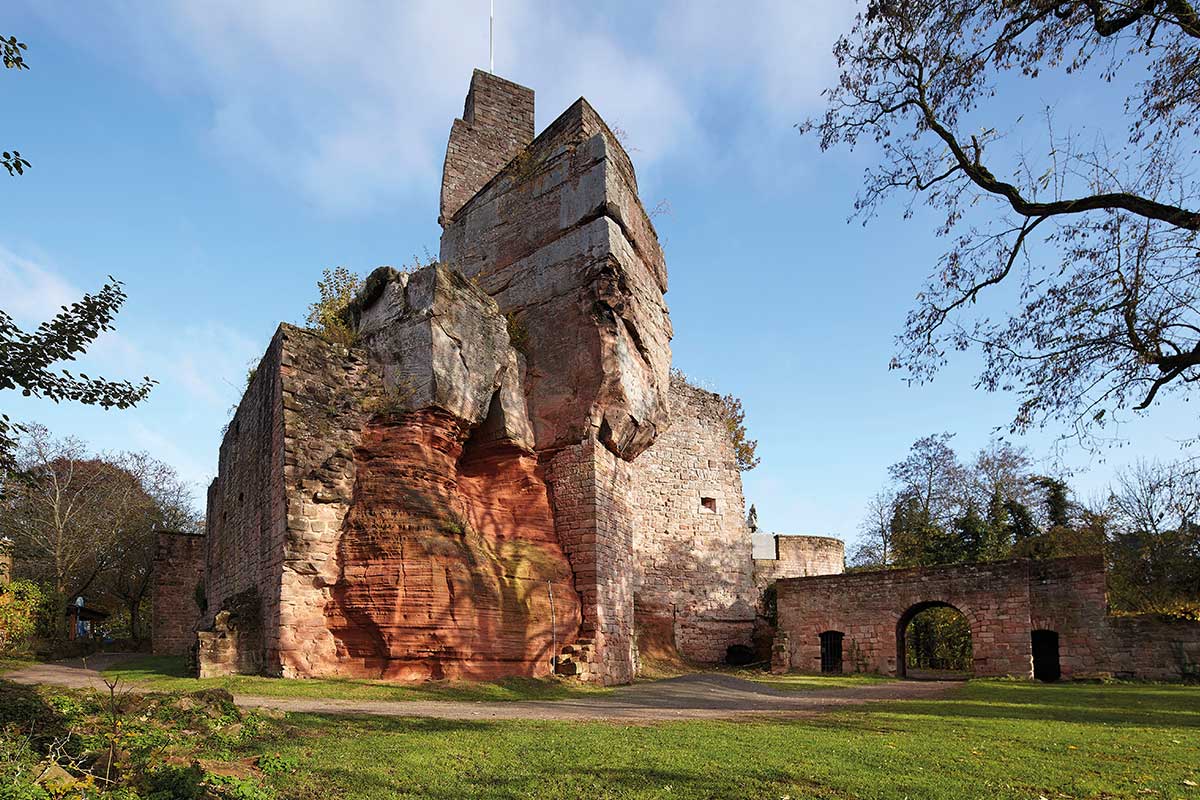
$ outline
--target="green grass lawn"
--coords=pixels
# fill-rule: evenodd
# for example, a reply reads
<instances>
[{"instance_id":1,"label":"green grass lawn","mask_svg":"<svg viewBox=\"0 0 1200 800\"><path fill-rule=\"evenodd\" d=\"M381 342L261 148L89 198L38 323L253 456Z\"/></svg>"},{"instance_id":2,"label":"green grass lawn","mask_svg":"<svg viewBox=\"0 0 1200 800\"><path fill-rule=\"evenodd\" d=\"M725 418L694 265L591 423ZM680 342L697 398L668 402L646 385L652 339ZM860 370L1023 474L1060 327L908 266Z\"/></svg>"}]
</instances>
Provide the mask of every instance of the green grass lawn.
<instances>
[{"instance_id":1,"label":"green grass lawn","mask_svg":"<svg viewBox=\"0 0 1200 800\"><path fill-rule=\"evenodd\" d=\"M175 691L189 692L209 688L223 688L234 694L268 697L311 698L394 701L435 700L478 701L553 700L603 693L611 690L561 680L511 678L496 682L431 682L405 685L379 681L343 679L283 679L254 676L232 676L202 679L189 677L182 657L140 656L117 664L102 673L106 678L116 678L145 690L166 692Z\"/></svg>"},{"instance_id":2,"label":"green grass lawn","mask_svg":"<svg viewBox=\"0 0 1200 800\"><path fill-rule=\"evenodd\" d=\"M191 789L208 786L205 797L223 800L311 800L331 798L538 798L600 800L623 798L855 798L859 800L941 799L1200 798L1200 687L1141 684L1037 684L983 679L958 686L942 698L866 705L834 714L790 720L702 721L642 725L291 715L239 710L218 696L157 695L123 698L119 733L124 785L87 794L100 800L202 796ZM47 752L86 754L102 751L111 727L107 694L10 684L0 679L0 797L36 798L28 782ZM6 792L6 782L19 783L25 794ZM76 772L79 761L60 761Z\"/></svg>"},{"instance_id":3,"label":"green grass lawn","mask_svg":"<svg viewBox=\"0 0 1200 800\"><path fill-rule=\"evenodd\" d=\"M155 656L136 656L103 672L104 676L153 691L194 691L206 688L223 688L235 694L271 697L406 701L419 700L504 701L531 700L554 700L605 693L612 690L552 679L509 679L498 682L439 682L403 685L379 681L340 679L314 679L290 680L250 676L233 676L200 680L188 676L183 657ZM790 691L809 691L818 689L849 688L890 681L895 679L873 675L837 675L803 674L773 675L759 670L729 669L722 672L776 689Z\"/></svg>"},{"instance_id":4,"label":"green grass lawn","mask_svg":"<svg viewBox=\"0 0 1200 800\"><path fill-rule=\"evenodd\" d=\"M864 798L989 798L1200 798L1200 689L1158 685L1043 685L998 681L973 681L943 699L872 705L833 715L786 722L694 722L636 726L594 723L469 722L292 715L279 739L263 743L263 752L276 753L294 770L267 780L287 798L589 798Z\"/></svg>"}]
</instances>

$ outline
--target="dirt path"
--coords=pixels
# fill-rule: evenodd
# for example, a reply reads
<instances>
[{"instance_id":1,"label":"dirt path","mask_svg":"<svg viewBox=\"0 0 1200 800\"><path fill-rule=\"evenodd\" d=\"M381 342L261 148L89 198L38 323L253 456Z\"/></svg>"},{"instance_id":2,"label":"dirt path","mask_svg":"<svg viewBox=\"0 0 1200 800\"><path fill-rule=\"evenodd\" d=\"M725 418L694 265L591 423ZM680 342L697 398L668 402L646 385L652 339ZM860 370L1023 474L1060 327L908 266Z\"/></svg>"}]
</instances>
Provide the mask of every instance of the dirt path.
<instances>
[{"instance_id":1,"label":"dirt path","mask_svg":"<svg viewBox=\"0 0 1200 800\"><path fill-rule=\"evenodd\" d=\"M789 692L722 674L696 674L616 688L609 694L550 701L477 702L462 701L386 701L236 696L235 701L243 707L265 707L289 712L400 717L421 717L462 720L492 720L515 719L599 721L658 721L755 717L804 716L875 701L937 698L955 690L962 683L901 681L866 685L862 687ZM128 656L109 654L88 659L86 666L79 660L37 665L4 675L4 679L25 684L47 684L79 688L104 688L98 671Z\"/></svg>"}]
</instances>

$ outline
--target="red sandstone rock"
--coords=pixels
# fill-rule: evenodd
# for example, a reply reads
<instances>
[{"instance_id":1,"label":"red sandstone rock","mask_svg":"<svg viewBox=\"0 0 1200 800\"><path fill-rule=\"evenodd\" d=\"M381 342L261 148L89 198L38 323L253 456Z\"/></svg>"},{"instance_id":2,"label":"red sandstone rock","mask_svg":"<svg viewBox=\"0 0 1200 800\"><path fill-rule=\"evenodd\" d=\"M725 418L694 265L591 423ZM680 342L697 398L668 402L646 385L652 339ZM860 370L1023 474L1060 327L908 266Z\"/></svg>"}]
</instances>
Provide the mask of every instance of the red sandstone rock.
<instances>
[{"instance_id":1,"label":"red sandstone rock","mask_svg":"<svg viewBox=\"0 0 1200 800\"><path fill-rule=\"evenodd\" d=\"M569 565L557 541L546 490L533 457L510 445L464 443L467 431L460 421L442 412L421 411L390 422L370 424L354 457L358 467L353 500L338 547L341 569L327 612L330 628L338 640L338 671L345 675L354 663L358 674L392 678L492 678L507 675L548 675L553 641L561 645L574 640L579 628L579 606Z\"/></svg>"}]
</instances>

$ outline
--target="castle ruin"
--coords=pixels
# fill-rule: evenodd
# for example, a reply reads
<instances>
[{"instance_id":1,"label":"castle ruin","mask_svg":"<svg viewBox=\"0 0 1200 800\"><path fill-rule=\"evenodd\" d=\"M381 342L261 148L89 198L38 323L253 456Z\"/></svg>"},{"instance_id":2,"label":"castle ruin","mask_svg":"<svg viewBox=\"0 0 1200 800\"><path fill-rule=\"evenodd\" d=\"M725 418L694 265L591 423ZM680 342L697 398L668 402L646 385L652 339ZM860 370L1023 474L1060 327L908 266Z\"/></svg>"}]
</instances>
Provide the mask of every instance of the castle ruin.
<instances>
[{"instance_id":1,"label":"castle ruin","mask_svg":"<svg viewBox=\"0 0 1200 800\"><path fill-rule=\"evenodd\" d=\"M615 135L583 98L534 138L533 91L476 70L461 118L453 121L444 166L439 219L443 232L439 262L408 273L382 267L371 274L347 313L356 344L345 348L299 328L281 324L248 386L221 444L218 475L209 490L197 656L201 675L246 672L299 677L474 678L561 673L600 683L628 682L636 672L639 632L653 646L698 661L721 661L732 644L751 645L758 598L738 466L717 397L672 375L665 258L639 198L632 163ZM163 631L163 649L179 650L179 635ZM164 554L186 549L165 543Z\"/></svg>"},{"instance_id":2,"label":"castle ruin","mask_svg":"<svg viewBox=\"0 0 1200 800\"><path fill-rule=\"evenodd\" d=\"M872 650L863 668L897 671L868 615L895 625L899 611L869 605L888 573L827 577L843 571L843 542L822 537L775 537L771 554L755 559L745 513L740 473L720 399L672 373L666 260L638 194L633 164L615 135L582 97L535 138L533 90L476 70L460 118L453 121L444 164L439 221L443 229L438 262L406 273L382 266L370 275L346 312L352 347L286 324L280 325L247 387L220 446L218 473L208 492L206 536L160 541L154 643L156 652L193 652L201 677L232 673L414 679L565 675L604 685L631 681L641 658L666 655L703 663L722 662L733 646L755 647L766 658L774 631L762 618L765 589L778 586L779 634L773 645L778 668L821 666L820 637L837 627ZM1015 674L1031 674L1029 648L1013 644L1002 663ZM1007 632L1028 638L1029 615ZM1080 601L1103 610L1103 591ZM982 617L977 634L986 641L993 631Z\"/></svg>"}]
</instances>

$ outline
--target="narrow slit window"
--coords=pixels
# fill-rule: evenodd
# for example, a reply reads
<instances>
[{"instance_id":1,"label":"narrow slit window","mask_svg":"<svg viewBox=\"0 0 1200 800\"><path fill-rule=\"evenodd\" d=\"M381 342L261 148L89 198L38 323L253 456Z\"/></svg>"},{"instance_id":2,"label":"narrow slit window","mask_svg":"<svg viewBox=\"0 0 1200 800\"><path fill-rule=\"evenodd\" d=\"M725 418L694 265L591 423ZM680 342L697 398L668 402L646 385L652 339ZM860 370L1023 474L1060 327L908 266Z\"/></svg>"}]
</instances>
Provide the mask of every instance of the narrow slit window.
<instances>
[{"instance_id":1,"label":"narrow slit window","mask_svg":"<svg viewBox=\"0 0 1200 800\"><path fill-rule=\"evenodd\" d=\"M715 498L709 497L701 497L701 506L703 511L714 513L717 511L717 503Z\"/></svg>"}]
</instances>

